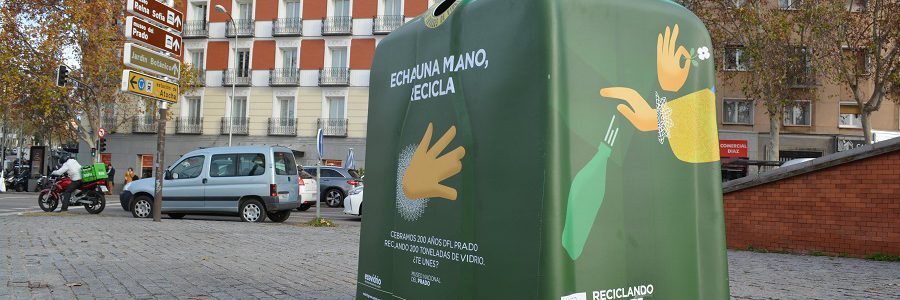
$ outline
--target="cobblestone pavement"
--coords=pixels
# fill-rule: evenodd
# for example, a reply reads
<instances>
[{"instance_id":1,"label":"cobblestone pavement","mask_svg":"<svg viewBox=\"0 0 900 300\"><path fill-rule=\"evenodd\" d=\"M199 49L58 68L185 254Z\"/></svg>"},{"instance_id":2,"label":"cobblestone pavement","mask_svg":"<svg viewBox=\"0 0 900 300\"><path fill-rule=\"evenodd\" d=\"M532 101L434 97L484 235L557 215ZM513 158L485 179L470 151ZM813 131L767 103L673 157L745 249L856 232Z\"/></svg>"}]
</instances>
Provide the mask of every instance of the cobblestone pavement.
<instances>
[{"instance_id":1,"label":"cobblestone pavement","mask_svg":"<svg viewBox=\"0 0 900 300\"><path fill-rule=\"evenodd\" d=\"M298 226L310 214L298 214L283 224L251 224L227 220L164 220L160 223L117 215L88 215L83 212L0 217L0 299L272 299L353 299L358 252L359 221L341 220L337 228L315 228ZM900 263L837 258L729 251L729 267L733 299L900 299Z\"/></svg>"},{"instance_id":2,"label":"cobblestone pavement","mask_svg":"<svg viewBox=\"0 0 900 300\"><path fill-rule=\"evenodd\" d=\"M900 262L882 262L851 258L844 258L735 251L729 251L729 269L731 294L733 299L900 299Z\"/></svg>"}]
</instances>

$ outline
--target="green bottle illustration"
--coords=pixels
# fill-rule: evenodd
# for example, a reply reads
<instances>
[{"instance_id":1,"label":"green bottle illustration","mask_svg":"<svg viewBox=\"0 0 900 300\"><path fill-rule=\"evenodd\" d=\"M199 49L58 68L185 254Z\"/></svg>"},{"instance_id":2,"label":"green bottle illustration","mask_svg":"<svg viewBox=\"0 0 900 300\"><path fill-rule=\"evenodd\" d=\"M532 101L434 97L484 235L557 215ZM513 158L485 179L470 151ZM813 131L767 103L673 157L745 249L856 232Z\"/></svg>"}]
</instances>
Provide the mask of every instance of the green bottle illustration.
<instances>
[{"instance_id":1,"label":"green bottle illustration","mask_svg":"<svg viewBox=\"0 0 900 300\"><path fill-rule=\"evenodd\" d=\"M604 198L606 187L607 164L611 154L614 143L618 133L618 128L613 129L615 120L615 114L611 121L604 140L600 145L596 154L576 175L570 187L568 198L565 223L562 235L562 244L571 259L575 260L581 255Z\"/></svg>"}]
</instances>

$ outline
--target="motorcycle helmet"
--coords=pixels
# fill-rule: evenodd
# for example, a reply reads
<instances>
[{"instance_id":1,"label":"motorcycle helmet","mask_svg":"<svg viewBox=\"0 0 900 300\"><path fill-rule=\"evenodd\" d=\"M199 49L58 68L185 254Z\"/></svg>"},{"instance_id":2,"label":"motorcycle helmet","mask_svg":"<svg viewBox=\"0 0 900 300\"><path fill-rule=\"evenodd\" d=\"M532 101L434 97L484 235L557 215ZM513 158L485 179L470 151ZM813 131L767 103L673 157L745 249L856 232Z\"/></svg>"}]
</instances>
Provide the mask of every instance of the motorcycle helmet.
<instances>
[{"instance_id":1,"label":"motorcycle helmet","mask_svg":"<svg viewBox=\"0 0 900 300\"><path fill-rule=\"evenodd\" d=\"M59 157L58 161L59 165L61 165L63 164L71 158L71 155L68 153L64 152L60 154Z\"/></svg>"}]
</instances>

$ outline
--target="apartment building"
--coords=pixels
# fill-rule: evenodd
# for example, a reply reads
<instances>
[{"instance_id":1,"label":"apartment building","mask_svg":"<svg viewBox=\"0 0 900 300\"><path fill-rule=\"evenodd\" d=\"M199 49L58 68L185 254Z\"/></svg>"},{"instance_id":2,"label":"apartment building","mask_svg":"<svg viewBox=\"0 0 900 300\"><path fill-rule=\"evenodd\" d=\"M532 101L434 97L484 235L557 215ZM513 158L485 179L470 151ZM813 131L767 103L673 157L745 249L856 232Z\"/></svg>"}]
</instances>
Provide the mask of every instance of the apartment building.
<instances>
[{"instance_id":1,"label":"apartment building","mask_svg":"<svg viewBox=\"0 0 900 300\"><path fill-rule=\"evenodd\" d=\"M819 74L807 63L792 79L794 88L804 90L810 97L793 99L791 105L785 108L782 117L779 161L801 158L814 158L855 148L865 144L859 110L848 88ZM723 167L723 179L739 178L758 171L757 167L732 163L739 159L760 160L772 160L766 154L770 140L770 124L764 101L748 98L741 90L742 73L750 69L751 65L743 55L743 46L734 44L718 45L724 48L724 57L716 60L720 71L717 76L717 102L719 135ZM889 96L883 102L880 110L870 115L876 141L900 136L900 104ZM871 59L863 51L856 56L861 70L871 69ZM773 0L771 4L785 10L792 10L797 1L783 0ZM854 11L865 11L866 1L853 0L848 8ZM872 90L870 81L862 90Z\"/></svg>"},{"instance_id":2,"label":"apartment building","mask_svg":"<svg viewBox=\"0 0 900 300\"><path fill-rule=\"evenodd\" d=\"M228 145L230 132L233 145L266 144L284 145L297 151L298 161L305 165L314 165L317 160L315 137L319 128L324 130L325 164L343 166L350 148L354 150L356 167L365 167L365 159L369 72L376 45L391 31L425 11L434 0L183 0L176 3L187 18L183 33L185 50L183 59L200 73L200 84L169 108L173 117L167 123L166 163L172 163L180 155L196 148ZM152 171L153 155L156 151L156 116L147 115L112 129L115 133L109 136L108 151L103 158L122 171L132 166L138 174L149 175ZM216 11L219 4L226 12Z\"/></svg>"}]
</instances>

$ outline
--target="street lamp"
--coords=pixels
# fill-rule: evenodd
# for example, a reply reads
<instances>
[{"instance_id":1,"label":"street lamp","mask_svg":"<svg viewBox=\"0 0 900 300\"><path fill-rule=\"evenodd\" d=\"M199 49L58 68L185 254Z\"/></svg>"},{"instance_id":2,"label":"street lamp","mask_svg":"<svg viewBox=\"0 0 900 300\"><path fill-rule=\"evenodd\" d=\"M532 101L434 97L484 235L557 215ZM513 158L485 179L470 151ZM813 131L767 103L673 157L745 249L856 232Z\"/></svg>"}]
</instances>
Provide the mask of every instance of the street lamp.
<instances>
[{"instance_id":1,"label":"street lamp","mask_svg":"<svg viewBox=\"0 0 900 300\"><path fill-rule=\"evenodd\" d=\"M228 147L232 146L233 124L235 120L233 119L234 111L234 99L236 92L235 84L237 76L237 59L235 62L232 74L232 93L230 101L231 116L228 117L229 123L229 134ZM221 4L215 5L215 10L226 15L232 25L234 37L235 41L234 40L233 52L235 56L237 56L237 52L236 48L238 44L238 34L235 21L230 14Z\"/></svg>"}]
</instances>

